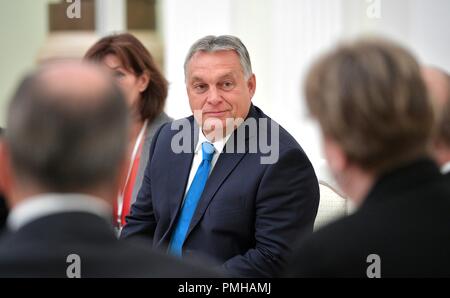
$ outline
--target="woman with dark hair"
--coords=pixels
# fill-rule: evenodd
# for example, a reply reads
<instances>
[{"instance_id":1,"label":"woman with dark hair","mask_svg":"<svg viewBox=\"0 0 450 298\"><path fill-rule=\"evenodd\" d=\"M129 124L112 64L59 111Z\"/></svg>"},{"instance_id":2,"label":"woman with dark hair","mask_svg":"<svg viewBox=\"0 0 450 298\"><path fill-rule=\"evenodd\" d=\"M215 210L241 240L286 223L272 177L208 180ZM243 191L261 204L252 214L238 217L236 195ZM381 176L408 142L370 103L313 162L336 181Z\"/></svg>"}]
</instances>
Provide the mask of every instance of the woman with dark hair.
<instances>
[{"instance_id":1,"label":"woman with dark hair","mask_svg":"<svg viewBox=\"0 0 450 298\"><path fill-rule=\"evenodd\" d=\"M125 223L125 218L129 212L131 204L135 201L138 192L141 186L148 158L150 146L154 133L162 124L171 120L163 111L168 91L168 83L156 65L152 56L142 43L133 35L127 33L108 36L101 39L90 48L85 55L85 60L97 62L102 64L111 70L125 96L133 118L130 146L133 148L126 181L123 187L119 192L117 203L114 207L114 215L117 226L120 230Z\"/></svg>"}]
</instances>

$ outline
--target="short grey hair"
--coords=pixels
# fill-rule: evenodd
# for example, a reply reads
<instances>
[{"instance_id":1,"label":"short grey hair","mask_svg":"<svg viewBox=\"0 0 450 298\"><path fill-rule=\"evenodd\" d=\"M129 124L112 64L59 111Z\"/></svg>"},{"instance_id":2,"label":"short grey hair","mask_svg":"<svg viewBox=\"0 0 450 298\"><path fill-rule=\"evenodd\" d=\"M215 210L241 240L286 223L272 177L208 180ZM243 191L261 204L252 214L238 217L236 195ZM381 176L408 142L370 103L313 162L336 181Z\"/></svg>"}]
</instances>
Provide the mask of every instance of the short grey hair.
<instances>
[{"instance_id":1,"label":"short grey hair","mask_svg":"<svg viewBox=\"0 0 450 298\"><path fill-rule=\"evenodd\" d=\"M245 78L248 79L253 74L252 69L250 57L247 49L240 39L234 36L229 35L225 35L217 36L210 35L202 38L196 41L191 47L186 57L184 64L185 78L187 78L187 70L188 64L195 53L202 51L208 52L227 51L231 50L236 52L239 57L240 62Z\"/></svg>"}]
</instances>

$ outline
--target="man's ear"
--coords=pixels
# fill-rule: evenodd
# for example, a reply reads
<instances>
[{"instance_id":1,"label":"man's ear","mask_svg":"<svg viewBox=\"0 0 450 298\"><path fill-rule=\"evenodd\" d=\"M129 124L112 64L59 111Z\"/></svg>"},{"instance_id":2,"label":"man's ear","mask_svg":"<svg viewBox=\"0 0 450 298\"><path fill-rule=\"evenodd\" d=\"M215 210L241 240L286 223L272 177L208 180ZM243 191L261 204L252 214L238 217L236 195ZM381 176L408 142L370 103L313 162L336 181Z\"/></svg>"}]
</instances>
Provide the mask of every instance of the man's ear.
<instances>
[{"instance_id":1,"label":"man's ear","mask_svg":"<svg viewBox=\"0 0 450 298\"><path fill-rule=\"evenodd\" d=\"M341 173L347 168L348 164L348 160L344 152L337 142L331 138L329 137L325 137L324 140L324 149L326 158L331 169L333 173Z\"/></svg>"},{"instance_id":2,"label":"man's ear","mask_svg":"<svg viewBox=\"0 0 450 298\"><path fill-rule=\"evenodd\" d=\"M250 97L250 99L254 96L256 88L256 78L254 74L253 73L249 79L248 79L247 83L247 87L249 91Z\"/></svg>"},{"instance_id":3,"label":"man's ear","mask_svg":"<svg viewBox=\"0 0 450 298\"><path fill-rule=\"evenodd\" d=\"M146 90L149 84L150 80L150 76L148 72L146 71L145 71L137 78L138 80L138 84L139 92L142 92Z\"/></svg>"}]
</instances>

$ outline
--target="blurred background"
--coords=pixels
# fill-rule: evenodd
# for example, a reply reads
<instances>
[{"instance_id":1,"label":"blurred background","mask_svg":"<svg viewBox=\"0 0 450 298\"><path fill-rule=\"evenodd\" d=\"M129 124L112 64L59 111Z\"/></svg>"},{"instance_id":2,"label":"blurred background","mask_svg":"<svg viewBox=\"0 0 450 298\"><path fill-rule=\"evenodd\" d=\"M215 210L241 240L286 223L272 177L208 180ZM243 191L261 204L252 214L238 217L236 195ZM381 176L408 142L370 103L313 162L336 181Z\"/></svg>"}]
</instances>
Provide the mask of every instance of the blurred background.
<instances>
[{"instance_id":1,"label":"blurred background","mask_svg":"<svg viewBox=\"0 0 450 298\"><path fill-rule=\"evenodd\" d=\"M46 60L69 57L82 57L85 51L100 37L111 33L127 31L135 34L148 48L159 64L170 83L169 94L166 111L172 117L179 118L191 115L184 83L183 62L189 47L195 40L206 35L232 34L240 37L249 50L257 80L257 89L253 102L288 130L298 141L309 155L320 179L331 180L325 166L317 126L308 116L302 97L302 84L305 73L315 57L338 41L365 34L377 34L389 37L402 43L413 51L422 63L436 65L450 72L450 1L445 0L209 0L0 0L0 126L4 126L7 102L22 75L34 66Z\"/></svg>"}]
</instances>

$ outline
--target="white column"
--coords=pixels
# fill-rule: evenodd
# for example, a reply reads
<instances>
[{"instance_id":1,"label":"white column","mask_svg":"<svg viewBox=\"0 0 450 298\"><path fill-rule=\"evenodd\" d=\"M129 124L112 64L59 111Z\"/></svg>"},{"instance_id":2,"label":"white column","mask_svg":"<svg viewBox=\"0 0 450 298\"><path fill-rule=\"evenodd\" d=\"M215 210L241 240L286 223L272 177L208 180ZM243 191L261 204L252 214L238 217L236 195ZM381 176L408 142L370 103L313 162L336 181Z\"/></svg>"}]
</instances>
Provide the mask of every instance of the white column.
<instances>
[{"instance_id":1,"label":"white column","mask_svg":"<svg viewBox=\"0 0 450 298\"><path fill-rule=\"evenodd\" d=\"M345 31L348 35L355 36L369 33L384 36L401 43L416 54L422 63L437 65L449 71L450 71L450 59L448 54L450 51L450 18L447 17L450 10L450 1L446 0L435 0L431 1L415 0L343 0L344 10L344 21ZM374 5L379 5L380 13L379 17L374 17L367 13L368 8Z\"/></svg>"},{"instance_id":2,"label":"white column","mask_svg":"<svg viewBox=\"0 0 450 298\"><path fill-rule=\"evenodd\" d=\"M318 55L331 46L342 37L342 4L340 0L286 0L282 1L272 0L271 9L272 14L271 29L265 38L267 46L271 47L270 55L266 61L270 66L270 79L264 83L270 86L270 92L264 96L270 97L265 101L270 101L270 110L272 117L291 133L301 145L311 160L320 179L322 175L320 168L323 163L323 155L319 130L317 124L309 118L303 94L304 78L312 62L316 59Z\"/></svg>"},{"instance_id":3,"label":"white column","mask_svg":"<svg viewBox=\"0 0 450 298\"><path fill-rule=\"evenodd\" d=\"M95 4L96 6L96 30L98 35L103 36L116 32L121 32L126 30L126 5L125 0L96 0Z\"/></svg>"}]
</instances>

